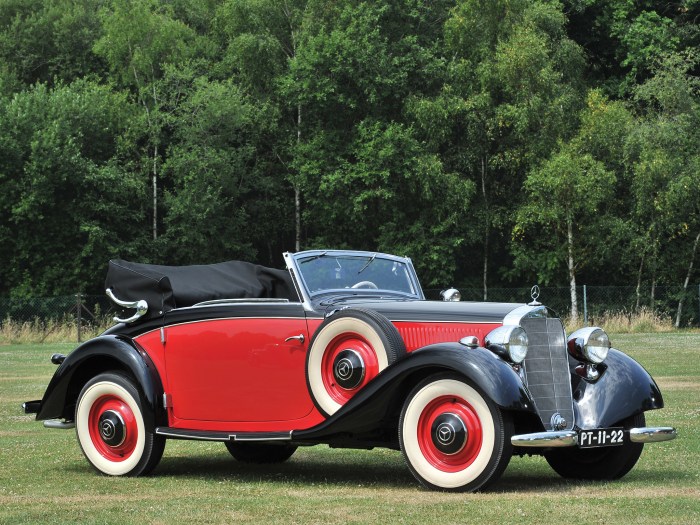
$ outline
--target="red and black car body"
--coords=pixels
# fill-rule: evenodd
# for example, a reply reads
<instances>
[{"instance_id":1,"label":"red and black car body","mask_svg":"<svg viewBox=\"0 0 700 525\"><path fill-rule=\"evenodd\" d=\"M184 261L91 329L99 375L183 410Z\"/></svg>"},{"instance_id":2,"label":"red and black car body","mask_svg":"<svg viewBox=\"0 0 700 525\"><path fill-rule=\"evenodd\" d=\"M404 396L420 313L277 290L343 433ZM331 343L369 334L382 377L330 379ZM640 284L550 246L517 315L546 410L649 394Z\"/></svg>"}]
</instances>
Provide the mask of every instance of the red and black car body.
<instances>
[{"instance_id":1,"label":"red and black car body","mask_svg":"<svg viewBox=\"0 0 700 525\"><path fill-rule=\"evenodd\" d=\"M59 366L41 401L26 402L24 408L53 428L75 428L82 451L96 470L111 475L144 475L157 466L168 438L221 441L238 460L253 462L283 462L300 446L321 444L355 448L387 447L401 450L413 475L426 487L442 490L481 490L500 477L512 454L542 454L559 474L572 478L616 479L634 467L645 443L674 439L673 427L645 427L644 412L664 407L662 396L654 380L635 360L610 347L607 336L600 328L583 328L567 338L561 320L536 300L529 304L426 301L410 259L378 253L318 250L285 254L286 270L275 270L237 261L212 265L173 267L111 261L106 284L109 296L130 316L66 356L52 356Z\"/></svg>"}]
</instances>

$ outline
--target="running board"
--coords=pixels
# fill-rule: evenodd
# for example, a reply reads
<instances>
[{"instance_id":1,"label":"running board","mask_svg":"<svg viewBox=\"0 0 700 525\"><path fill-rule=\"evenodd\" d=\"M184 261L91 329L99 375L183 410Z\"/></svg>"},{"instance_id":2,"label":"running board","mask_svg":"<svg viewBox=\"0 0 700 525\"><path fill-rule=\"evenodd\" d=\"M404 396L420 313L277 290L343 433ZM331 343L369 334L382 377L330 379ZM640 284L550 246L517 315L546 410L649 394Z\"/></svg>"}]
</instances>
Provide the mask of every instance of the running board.
<instances>
[{"instance_id":1,"label":"running board","mask_svg":"<svg viewBox=\"0 0 700 525\"><path fill-rule=\"evenodd\" d=\"M282 432L261 432L257 433L247 432L238 433L206 431L165 427L157 427L154 433L173 439L179 439L226 442L227 441L257 441L261 442L278 441L290 441L292 438L292 431Z\"/></svg>"}]
</instances>

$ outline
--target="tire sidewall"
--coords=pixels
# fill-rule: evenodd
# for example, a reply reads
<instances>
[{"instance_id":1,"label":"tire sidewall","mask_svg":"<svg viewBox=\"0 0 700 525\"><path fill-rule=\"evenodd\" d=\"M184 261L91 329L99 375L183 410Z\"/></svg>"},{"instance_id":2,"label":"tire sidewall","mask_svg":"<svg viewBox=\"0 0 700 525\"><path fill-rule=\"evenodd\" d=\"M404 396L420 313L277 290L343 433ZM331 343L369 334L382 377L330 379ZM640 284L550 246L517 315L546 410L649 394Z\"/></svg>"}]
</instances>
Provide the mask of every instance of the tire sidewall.
<instances>
[{"instance_id":1,"label":"tire sidewall","mask_svg":"<svg viewBox=\"0 0 700 525\"><path fill-rule=\"evenodd\" d=\"M511 439L507 435L505 422L499 409L475 387L452 375L443 375L426 379L414 388L404 405L399 422L399 440L402 453L412 473L427 488L446 491L473 491L483 487L498 476L506 467L499 462L508 462L510 458L506 440ZM434 400L444 396L453 396L461 398L469 404L478 417L481 425L482 442L478 453L464 469L454 472L442 471L426 458L421 449L418 434L419 421L424 409Z\"/></svg>"},{"instance_id":2,"label":"tire sidewall","mask_svg":"<svg viewBox=\"0 0 700 525\"><path fill-rule=\"evenodd\" d=\"M100 374L87 383L80 393L76 407L75 424L78 441L85 456L95 469L105 474L115 476L128 475L141 469L147 444L145 426L139 395L133 385L121 375L113 374ZM121 461L112 461L101 454L94 444L90 432L89 415L92 407L97 400L108 395L119 397L129 407L135 418L137 436L136 443L128 458Z\"/></svg>"},{"instance_id":3,"label":"tire sidewall","mask_svg":"<svg viewBox=\"0 0 700 525\"><path fill-rule=\"evenodd\" d=\"M343 405L331 396L327 390L323 378L323 359L331 343L337 338L345 334L357 334L367 342L372 349L377 363L377 374L405 354L405 347L392 342L385 332L389 330L396 330L387 319L384 327L376 321L369 312L357 309L348 309L339 312L328 318L321 324L311 340L306 360L306 375L307 383L312 399L319 410L327 416L334 415ZM397 331L398 341L402 342Z\"/></svg>"}]
</instances>

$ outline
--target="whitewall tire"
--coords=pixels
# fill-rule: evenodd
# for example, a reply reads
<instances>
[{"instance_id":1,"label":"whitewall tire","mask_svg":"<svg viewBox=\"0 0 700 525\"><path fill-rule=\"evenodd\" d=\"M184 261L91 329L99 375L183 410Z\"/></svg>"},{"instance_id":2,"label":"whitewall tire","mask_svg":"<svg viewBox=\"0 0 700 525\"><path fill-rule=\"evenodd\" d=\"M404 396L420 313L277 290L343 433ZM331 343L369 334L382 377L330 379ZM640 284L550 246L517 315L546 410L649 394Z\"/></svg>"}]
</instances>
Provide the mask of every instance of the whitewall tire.
<instances>
[{"instance_id":1,"label":"whitewall tire","mask_svg":"<svg viewBox=\"0 0 700 525\"><path fill-rule=\"evenodd\" d=\"M450 491L473 491L481 489L498 479L508 464L512 451L510 440L512 424L506 414L476 388L458 376L442 374L430 377L418 384L411 393L404 404L399 423L399 442L404 457L412 473L426 488Z\"/></svg>"},{"instance_id":2,"label":"whitewall tire","mask_svg":"<svg viewBox=\"0 0 700 525\"><path fill-rule=\"evenodd\" d=\"M89 381L82 389L76 406L75 425L78 441L83 453L92 466L104 474L115 476L129 475L134 476L145 474L154 468L162 456L165 442L164 438L146 430L143 414L140 394L130 379L119 373L105 373L97 376Z\"/></svg>"},{"instance_id":3,"label":"whitewall tire","mask_svg":"<svg viewBox=\"0 0 700 525\"><path fill-rule=\"evenodd\" d=\"M320 326L311 340L306 362L306 371L307 383L316 406L327 415L332 415L383 370L406 354L405 345L398 331L388 319L380 314L371 310L359 309L346 309L338 312L327 318Z\"/></svg>"}]
</instances>

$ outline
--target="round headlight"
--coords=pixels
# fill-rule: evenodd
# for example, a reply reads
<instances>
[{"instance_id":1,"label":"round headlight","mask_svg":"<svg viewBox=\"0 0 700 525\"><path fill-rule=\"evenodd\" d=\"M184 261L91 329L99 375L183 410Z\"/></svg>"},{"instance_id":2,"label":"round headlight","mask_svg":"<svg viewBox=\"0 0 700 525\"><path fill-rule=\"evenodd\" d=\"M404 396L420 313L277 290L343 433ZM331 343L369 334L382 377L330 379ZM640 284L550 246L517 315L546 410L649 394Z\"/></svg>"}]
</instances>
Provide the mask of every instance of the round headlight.
<instances>
[{"instance_id":1,"label":"round headlight","mask_svg":"<svg viewBox=\"0 0 700 525\"><path fill-rule=\"evenodd\" d=\"M487 348L501 357L515 364L519 364L525 359L528 349L528 336L524 329L519 326L502 326L495 329L488 334L484 341Z\"/></svg>"},{"instance_id":2,"label":"round headlight","mask_svg":"<svg viewBox=\"0 0 700 525\"><path fill-rule=\"evenodd\" d=\"M521 328L517 326L518 330L513 330L510 335L508 350L511 360L515 363L521 363L526 357L528 350L528 337L526 332Z\"/></svg>"},{"instance_id":3,"label":"round headlight","mask_svg":"<svg viewBox=\"0 0 700 525\"><path fill-rule=\"evenodd\" d=\"M580 360L593 364L598 364L604 361L607 357L610 346L610 342L608 336L604 330L598 327L588 327L576 331L569 336L567 344L569 353L574 357Z\"/></svg>"}]
</instances>

